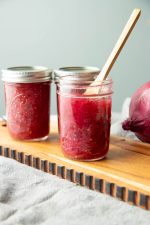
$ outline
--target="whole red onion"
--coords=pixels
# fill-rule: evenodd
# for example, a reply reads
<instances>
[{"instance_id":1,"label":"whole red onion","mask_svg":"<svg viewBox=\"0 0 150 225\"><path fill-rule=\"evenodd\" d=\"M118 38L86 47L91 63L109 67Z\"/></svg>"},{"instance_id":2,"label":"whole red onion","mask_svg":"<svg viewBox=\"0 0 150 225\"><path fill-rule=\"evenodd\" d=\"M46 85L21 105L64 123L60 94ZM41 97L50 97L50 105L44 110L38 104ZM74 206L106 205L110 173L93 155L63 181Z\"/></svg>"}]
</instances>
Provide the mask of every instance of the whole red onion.
<instances>
[{"instance_id":1,"label":"whole red onion","mask_svg":"<svg viewBox=\"0 0 150 225\"><path fill-rule=\"evenodd\" d=\"M135 133L135 134L141 141L150 143L150 82L147 82L139 88L136 91L133 95L131 99L131 102L129 108L129 118L122 123L122 126L124 130L129 130Z\"/></svg>"}]
</instances>

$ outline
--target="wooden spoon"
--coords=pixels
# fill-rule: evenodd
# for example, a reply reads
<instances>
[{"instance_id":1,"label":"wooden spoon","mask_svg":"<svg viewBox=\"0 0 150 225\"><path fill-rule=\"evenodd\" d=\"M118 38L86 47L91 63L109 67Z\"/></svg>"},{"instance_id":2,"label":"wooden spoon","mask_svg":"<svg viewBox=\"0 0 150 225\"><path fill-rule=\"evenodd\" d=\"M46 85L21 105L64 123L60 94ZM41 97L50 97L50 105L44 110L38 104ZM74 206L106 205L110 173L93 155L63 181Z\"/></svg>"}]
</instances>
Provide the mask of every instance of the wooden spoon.
<instances>
[{"instance_id":1,"label":"wooden spoon","mask_svg":"<svg viewBox=\"0 0 150 225\"><path fill-rule=\"evenodd\" d=\"M96 85L98 81L99 82L100 82L106 79L110 71L118 56L125 44L130 34L139 18L141 13L141 10L139 9L134 9L131 15L122 32L116 44L108 58L100 73L97 77L92 83L90 86L92 86ZM95 90L93 90L92 91L90 87L85 91L85 94L89 94L88 95L92 94L96 94L100 91L96 89L98 88L91 88Z\"/></svg>"}]
</instances>

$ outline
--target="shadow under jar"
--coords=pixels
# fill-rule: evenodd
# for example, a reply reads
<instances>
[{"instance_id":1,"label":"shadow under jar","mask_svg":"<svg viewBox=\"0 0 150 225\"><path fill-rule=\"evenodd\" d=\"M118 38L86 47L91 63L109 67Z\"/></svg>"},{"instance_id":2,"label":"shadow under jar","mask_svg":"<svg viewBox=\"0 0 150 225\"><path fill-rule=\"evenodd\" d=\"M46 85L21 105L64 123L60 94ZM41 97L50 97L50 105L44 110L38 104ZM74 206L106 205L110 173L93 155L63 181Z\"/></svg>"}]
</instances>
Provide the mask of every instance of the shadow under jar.
<instances>
[{"instance_id":1,"label":"shadow under jar","mask_svg":"<svg viewBox=\"0 0 150 225\"><path fill-rule=\"evenodd\" d=\"M49 133L50 95L51 73L46 67L34 67L27 66L23 67L12 67L2 70L2 80L4 81L5 93L6 109L7 125L9 132L13 138L21 140L30 140L37 141L44 140L48 137Z\"/></svg>"},{"instance_id":2,"label":"shadow under jar","mask_svg":"<svg viewBox=\"0 0 150 225\"><path fill-rule=\"evenodd\" d=\"M93 81L100 72L98 68L88 67L70 67L66 68L61 68L54 72L56 78L57 94L58 119L58 123L60 138L61 145L64 155L69 158L75 160L87 161L91 161L98 160L104 158L107 153L109 148L110 128L111 119L112 89L112 80L110 79L91 85ZM88 88L88 94L86 91Z\"/></svg>"}]
</instances>

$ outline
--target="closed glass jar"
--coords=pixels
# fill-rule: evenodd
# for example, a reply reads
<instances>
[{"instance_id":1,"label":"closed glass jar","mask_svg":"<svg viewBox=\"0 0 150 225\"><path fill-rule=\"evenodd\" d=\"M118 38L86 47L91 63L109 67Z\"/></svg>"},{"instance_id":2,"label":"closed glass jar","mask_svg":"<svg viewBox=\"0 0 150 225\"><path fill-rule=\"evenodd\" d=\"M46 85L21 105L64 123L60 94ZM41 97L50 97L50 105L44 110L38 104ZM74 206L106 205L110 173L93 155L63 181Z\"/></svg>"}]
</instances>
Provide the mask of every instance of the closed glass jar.
<instances>
[{"instance_id":1,"label":"closed glass jar","mask_svg":"<svg viewBox=\"0 0 150 225\"><path fill-rule=\"evenodd\" d=\"M94 80L100 71L96 68L86 67L76 67L78 68L72 67L74 68L61 68L60 70L54 71L56 75L60 74L59 78L57 77L56 83L57 87L57 95L58 117L58 123L60 139L62 149L65 156L71 159L85 161L91 161L98 160L104 158L107 153L109 148L110 128L111 119L112 91L112 80L110 79L106 80L102 82L98 82L92 85L93 80Z\"/></svg>"},{"instance_id":2,"label":"closed glass jar","mask_svg":"<svg viewBox=\"0 0 150 225\"><path fill-rule=\"evenodd\" d=\"M21 140L31 140L38 141L43 140L47 138L49 134L49 127L50 105L50 92L51 76L51 72L45 67L32 67L26 66L24 67L13 67L2 70L2 80L4 81L5 95L6 109L7 125L9 132L13 138Z\"/></svg>"}]
</instances>

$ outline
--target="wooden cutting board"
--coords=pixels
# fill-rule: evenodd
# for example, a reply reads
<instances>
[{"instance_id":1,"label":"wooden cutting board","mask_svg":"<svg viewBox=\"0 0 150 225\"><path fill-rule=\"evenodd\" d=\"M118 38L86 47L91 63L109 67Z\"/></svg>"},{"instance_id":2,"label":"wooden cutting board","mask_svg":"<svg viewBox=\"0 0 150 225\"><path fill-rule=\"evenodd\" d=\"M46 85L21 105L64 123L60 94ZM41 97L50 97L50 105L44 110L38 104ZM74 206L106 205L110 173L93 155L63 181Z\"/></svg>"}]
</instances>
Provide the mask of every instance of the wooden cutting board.
<instances>
[{"instance_id":1,"label":"wooden cutting board","mask_svg":"<svg viewBox=\"0 0 150 225\"><path fill-rule=\"evenodd\" d=\"M14 159L27 165L58 176L62 178L102 193L104 193L116 198L137 206L150 210L150 145L136 141L115 136L111 136L109 153L106 158L100 161L90 162L85 162L73 161L64 157L60 147L56 124L51 124L51 134L49 140L42 142L26 142L13 140L8 133L6 124L4 122L0 122L0 155Z\"/></svg>"}]
</instances>

